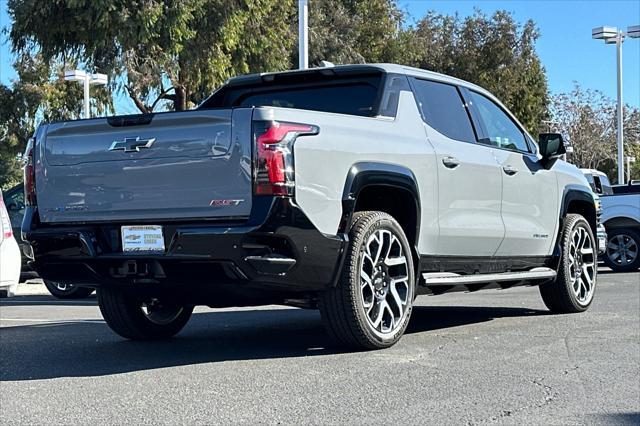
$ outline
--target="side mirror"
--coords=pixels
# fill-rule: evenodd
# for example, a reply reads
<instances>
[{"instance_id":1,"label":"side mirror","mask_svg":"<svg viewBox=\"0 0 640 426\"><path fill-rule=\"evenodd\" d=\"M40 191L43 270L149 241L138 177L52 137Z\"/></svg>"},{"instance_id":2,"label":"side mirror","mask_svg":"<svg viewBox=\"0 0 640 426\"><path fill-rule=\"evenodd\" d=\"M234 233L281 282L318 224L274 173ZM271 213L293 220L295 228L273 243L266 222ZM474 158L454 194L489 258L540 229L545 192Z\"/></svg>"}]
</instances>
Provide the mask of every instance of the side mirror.
<instances>
[{"instance_id":1,"label":"side mirror","mask_svg":"<svg viewBox=\"0 0 640 426\"><path fill-rule=\"evenodd\" d=\"M567 152L565 145L564 140L561 134L557 133L543 133L539 135L539 142L538 142L540 153L544 161L555 159Z\"/></svg>"}]
</instances>

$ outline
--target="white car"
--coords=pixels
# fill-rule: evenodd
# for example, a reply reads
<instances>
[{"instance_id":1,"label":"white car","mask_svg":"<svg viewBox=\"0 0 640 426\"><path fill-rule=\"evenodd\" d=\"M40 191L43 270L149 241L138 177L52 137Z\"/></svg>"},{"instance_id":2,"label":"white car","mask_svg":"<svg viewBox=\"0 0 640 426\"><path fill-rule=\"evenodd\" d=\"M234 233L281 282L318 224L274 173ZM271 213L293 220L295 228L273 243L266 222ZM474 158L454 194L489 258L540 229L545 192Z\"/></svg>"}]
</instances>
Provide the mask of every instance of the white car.
<instances>
[{"instance_id":1,"label":"white car","mask_svg":"<svg viewBox=\"0 0 640 426\"><path fill-rule=\"evenodd\" d=\"M603 257L604 262L615 272L632 272L640 269L640 186L632 182L626 185L611 185L606 175L599 171L591 169L582 169L594 192L600 195L602 210L601 221L606 229L607 240L606 253Z\"/></svg>"},{"instance_id":2,"label":"white car","mask_svg":"<svg viewBox=\"0 0 640 426\"><path fill-rule=\"evenodd\" d=\"M14 237L10 219L2 198L2 194L0 190L0 293L6 292L9 297L13 295L18 284L21 270L21 257L19 248L17 242Z\"/></svg>"}]
</instances>

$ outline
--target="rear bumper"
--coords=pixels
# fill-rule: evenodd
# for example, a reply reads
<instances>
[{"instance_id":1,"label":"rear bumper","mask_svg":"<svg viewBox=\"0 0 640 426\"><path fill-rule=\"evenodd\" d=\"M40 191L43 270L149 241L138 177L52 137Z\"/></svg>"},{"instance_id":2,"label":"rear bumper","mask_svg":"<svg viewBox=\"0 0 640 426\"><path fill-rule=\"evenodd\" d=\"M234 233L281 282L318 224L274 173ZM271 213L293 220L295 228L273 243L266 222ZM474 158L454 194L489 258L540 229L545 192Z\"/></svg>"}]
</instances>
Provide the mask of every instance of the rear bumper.
<instances>
[{"instance_id":1,"label":"rear bumper","mask_svg":"<svg viewBox=\"0 0 640 426\"><path fill-rule=\"evenodd\" d=\"M156 221L152 223L163 226L166 250L164 254L135 254L121 253L120 226L137 223L106 223L70 226L39 226L36 208L28 208L23 226L23 235L32 247L34 260L29 262L44 279L94 287L107 286L133 286L137 288L159 287L168 288L176 286L185 289L219 284L239 288L260 288L300 292L321 290L332 286L340 269L345 240L344 236L326 236L320 233L291 199L275 197L255 197L250 218L242 223L199 222L183 223Z\"/></svg>"}]
</instances>

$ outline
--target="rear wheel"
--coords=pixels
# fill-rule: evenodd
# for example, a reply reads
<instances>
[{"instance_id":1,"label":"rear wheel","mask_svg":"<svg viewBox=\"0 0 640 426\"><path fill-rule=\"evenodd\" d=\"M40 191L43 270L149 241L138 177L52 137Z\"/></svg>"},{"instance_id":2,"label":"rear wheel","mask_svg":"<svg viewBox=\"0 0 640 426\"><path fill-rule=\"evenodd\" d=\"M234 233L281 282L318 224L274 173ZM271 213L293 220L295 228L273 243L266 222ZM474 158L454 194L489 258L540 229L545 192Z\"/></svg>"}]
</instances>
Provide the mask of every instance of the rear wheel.
<instances>
[{"instance_id":1,"label":"rear wheel","mask_svg":"<svg viewBox=\"0 0 640 426\"><path fill-rule=\"evenodd\" d=\"M626 228L617 228L607 232L608 242L606 252L604 258L604 263L614 271L619 272L629 272L634 271L640 268L640 233L634 229Z\"/></svg>"},{"instance_id":2,"label":"rear wheel","mask_svg":"<svg viewBox=\"0 0 640 426\"><path fill-rule=\"evenodd\" d=\"M193 308L172 303L168 301L153 297L147 297L141 298L134 294L118 288L100 288L97 293L99 306L102 314L109 327L122 337L135 340L148 340L169 338L181 331L191 317Z\"/></svg>"},{"instance_id":3,"label":"rear wheel","mask_svg":"<svg viewBox=\"0 0 640 426\"><path fill-rule=\"evenodd\" d=\"M55 297L59 299L79 299L87 297L93 293L94 289L85 287L80 287L69 284L53 281L47 280L43 280L44 283L48 291Z\"/></svg>"},{"instance_id":4,"label":"rear wheel","mask_svg":"<svg viewBox=\"0 0 640 426\"><path fill-rule=\"evenodd\" d=\"M553 313L573 313L585 311L591 304L595 293L597 277L597 249L591 228L585 218L577 214L570 214L565 217L561 242L562 251L560 263L556 280L540 286L540 292L545 304Z\"/></svg>"},{"instance_id":5,"label":"rear wheel","mask_svg":"<svg viewBox=\"0 0 640 426\"><path fill-rule=\"evenodd\" d=\"M336 288L327 291L320 297L319 305L323 321L331 336L340 344L348 347L360 349L376 349L390 347L399 340L406 329L411 315L415 281L411 250L406 237L401 227L393 217L383 212L370 211L356 213L349 236L349 244L341 277Z\"/></svg>"}]
</instances>

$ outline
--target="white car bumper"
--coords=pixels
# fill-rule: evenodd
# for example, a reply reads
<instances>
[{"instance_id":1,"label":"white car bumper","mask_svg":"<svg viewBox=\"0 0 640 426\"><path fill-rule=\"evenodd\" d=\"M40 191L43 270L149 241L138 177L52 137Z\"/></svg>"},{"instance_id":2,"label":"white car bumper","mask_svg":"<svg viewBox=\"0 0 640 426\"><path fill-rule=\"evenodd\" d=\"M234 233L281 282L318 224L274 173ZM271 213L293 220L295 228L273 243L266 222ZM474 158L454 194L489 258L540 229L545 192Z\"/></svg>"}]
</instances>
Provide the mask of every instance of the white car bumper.
<instances>
[{"instance_id":1,"label":"white car bumper","mask_svg":"<svg viewBox=\"0 0 640 426\"><path fill-rule=\"evenodd\" d=\"M12 236L11 238L5 239L0 243L0 289L9 291L8 292L11 296L17 286L19 281L21 269L21 256L18 244Z\"/></svg>"}]
</instances>

